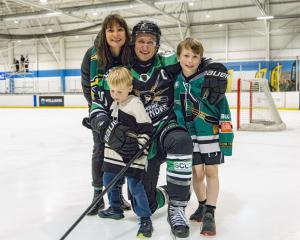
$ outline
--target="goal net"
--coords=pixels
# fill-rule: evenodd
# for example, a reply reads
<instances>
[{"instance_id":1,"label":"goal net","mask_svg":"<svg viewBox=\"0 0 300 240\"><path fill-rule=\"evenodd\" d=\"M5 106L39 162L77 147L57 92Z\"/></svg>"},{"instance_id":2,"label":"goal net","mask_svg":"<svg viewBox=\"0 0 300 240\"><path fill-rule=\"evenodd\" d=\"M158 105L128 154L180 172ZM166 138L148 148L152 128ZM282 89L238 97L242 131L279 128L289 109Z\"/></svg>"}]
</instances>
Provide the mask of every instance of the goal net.
<instances>
[{"instance_id":1,"label":"goal net","mask_svg":"<svg viewBox=\"0 0 300 240\"><path fill-rule=\"evenodd\" d=\"M273 99L270 91L267 79L257 79L238 79L237 100L237 129L247 131L275 131L284 130L286 127L285 123L282 121Z\"/></svg>"}]
</instances>

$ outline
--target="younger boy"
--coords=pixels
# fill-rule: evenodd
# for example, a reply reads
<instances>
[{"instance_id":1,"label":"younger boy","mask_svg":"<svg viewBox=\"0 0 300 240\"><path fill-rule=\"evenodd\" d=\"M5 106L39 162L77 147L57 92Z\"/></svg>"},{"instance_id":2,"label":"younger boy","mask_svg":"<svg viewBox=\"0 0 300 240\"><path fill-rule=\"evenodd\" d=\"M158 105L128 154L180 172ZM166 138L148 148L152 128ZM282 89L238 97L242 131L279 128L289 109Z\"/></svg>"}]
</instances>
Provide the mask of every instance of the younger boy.
<instances>
[{"instance_id":1,"label":"younger boy","mask_svg":"<svg viewBox=\"0 0 300 240\"><path fill-rule=\"evenodd\" d=\"M178 45L177 50L177 57L181 65L182 71L178 76L175 83L175 102L174 107L178 122L182 126L186 127L193 140L193 187L199 203L198 209L191 215L190 219L198 222L202 222L202 226L200 234L206 236L212 236L216 235L216 230L214 214L216 206L219 190L218 165L224 163L224 155L229 156L232 154L232 143L233 137L230 112L226 97L221 100L215 105L209 104L208 100L201 97L201 92L204 79L212 74L216 76L218 75L226 79L228 75L225 67L218 63L213 63L209 64L209 69L219 69L206 71L203 67L201 61L203 54L203 48L200 42L192 38L187 38Z\"/></svg>"},{"instance_id":2,"label":"younger boy","mask_svg":"<svg viewBox=\"0 0 300 240\"><path fill-rule=\"evenodd\" d=\"M142 103L139 98L133 95L129 95L133 88L132 81L133 79L129 71L124 67L116 67L111 70L107 78L107 82L110 89L110 94L114 101L110 107L112 120L113 119L117 125L119 123L129 128L132 133L136 137L141 148L148 141L153 130L151 120L146 112ZM132 194L133 209L140 221L140 227L137 234L138 237L151 237L153 229L151 218L151 212L145 190L141 180L141 178L147 163L147 151L143 155L132 163L130 167L125 173L130 193ZM131 157L129 156L121 156L106 144L105 148L103 168L104 173L103 178L105 188L109 184L116 175L130 161ZM118 220L124 218L123 211L121 207L119 188L115 186L108 191L108 196L110 207L107 209L99 212L99 217L104 218L110 218Z\"/></svg>"}]
</instances>

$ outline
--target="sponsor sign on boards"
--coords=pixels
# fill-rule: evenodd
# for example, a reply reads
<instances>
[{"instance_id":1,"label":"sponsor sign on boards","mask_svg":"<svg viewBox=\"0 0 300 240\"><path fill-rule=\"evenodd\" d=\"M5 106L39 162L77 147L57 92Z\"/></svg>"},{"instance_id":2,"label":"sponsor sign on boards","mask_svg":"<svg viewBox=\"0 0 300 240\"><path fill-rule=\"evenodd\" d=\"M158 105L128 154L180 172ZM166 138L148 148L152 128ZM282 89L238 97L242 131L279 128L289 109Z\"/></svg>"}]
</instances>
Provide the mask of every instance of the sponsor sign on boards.
<instances>
[{"instance_id":1,"label":"sponsor sign on boards","mask_svg":"<svg viewBox=\"0 0 300 240\"><path fill-rule=\"evenodd\" d=\"M62 96L39 96L39 106L43 107L46 106L64 106L64 97Z\"/></svg>"}]
</instances>

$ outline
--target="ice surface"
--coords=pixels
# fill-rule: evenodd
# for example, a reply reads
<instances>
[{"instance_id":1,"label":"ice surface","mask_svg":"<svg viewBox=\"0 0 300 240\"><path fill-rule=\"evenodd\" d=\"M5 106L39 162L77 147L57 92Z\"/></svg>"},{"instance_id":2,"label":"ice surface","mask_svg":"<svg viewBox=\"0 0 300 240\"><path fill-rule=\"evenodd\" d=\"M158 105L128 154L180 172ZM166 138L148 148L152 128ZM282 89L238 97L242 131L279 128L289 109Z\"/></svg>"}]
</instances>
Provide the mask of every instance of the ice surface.
<instances>
[{"instance_id":1,"label":"ice surface","mask_svg":"<svg viewBox=\"0 0 300 240\"><path fill-rule=\"evenodd\" d=\"M63 234L88 206L92 198L91 177L91 165L92 135L90 131L81 126L81 119L88 114L86 109L0 109L0 239L7 240L46 240L59 239ZM299 208L300 198L300 158L298 154L300 147L300 111L280 111L283 120L287 125L287 130L280 132L235 132L234 151L233 157L227 158L219 170L220 174L220 194L216 212L217 232L216 240L300 240L300 212ZM125 219L119 221L102 219L96 216L84 218L67 239L78 240L125 240L134 239L138 228L136 218L132 212L128 212ZM152 240L166 240L171 239L169 227L166 218L166 207L153 215L154 231ZM204 239L199 233L199 225L191 222L191 234L190 239ZM194 211L197 205L194 193L186 211L188 216ZM162 166L160 183L164 183L166 166Z\"/></svg>"}]
</instances>

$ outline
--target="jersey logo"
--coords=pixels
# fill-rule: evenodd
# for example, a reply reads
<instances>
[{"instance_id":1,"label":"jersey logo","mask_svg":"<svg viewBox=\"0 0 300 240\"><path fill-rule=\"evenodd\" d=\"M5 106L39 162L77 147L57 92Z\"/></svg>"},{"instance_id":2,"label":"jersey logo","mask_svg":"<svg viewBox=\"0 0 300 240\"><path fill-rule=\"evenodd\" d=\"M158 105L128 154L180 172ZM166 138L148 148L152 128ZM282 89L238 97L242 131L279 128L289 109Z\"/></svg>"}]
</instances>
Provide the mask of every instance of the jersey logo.
<instances>
[{"instance_id":1,"label":"jersey logo","mask_svg":"<svg viewBox=\"0 0 300 240\"><path fill-rule=\"evenodd\" d=\"M217 125L213 125L213 131L214 135L218 134L219 132L219 126Z\"/></svg>"},{"instance_id":2,"label":"jersey logo","mask_svg":"<svg viewBox=\"0 0 300 240\"><path fill-rule=\"evenodd\" d=\"M167 111L168 111L169 108L168 108L167 104L159 104L155 103L150 105L146 107L145 108L145 109L150 118L152 119Z\"/></svg>"},{"instance_id":3,"label":"jersey logo","mask_svg":"<svg viewBox=\"0 0 300 240\"><path fill-rule=\"evenodd\" d=\"M174 165L174 170L180 172L191 172L192 166L192 162L188 161L190 162L175 162Z\"/></svg>"},{"instance_id":4,"label":"jersey logo","mask_svg":"<svg viewBox=\"0 0 300 240\"><path fill-rule=\"evenodd\" d=\"M139 80L144 82L148 81L150 77L146 74L140 74L140 76Z\"/></svg>"},{"instance_id":5,"label":"jersey logo","mask_svg":"<svg viewBox=\"0 0 300 240\"><path fill-rule=\"evenodd\" d=\"M112 133L112 131L118 123L117 121L112 121L107 129L105 133L104 139L106 143L108 143L111 135ZM103 121L99 123L101 124L100 127L103 125Z\"/></svg>"},{"instance_id":6,"label":"jersey logo","mask_svg":"<svg viewBox=\"0 0 300 240\"><path fill-rule=\"evenodd\" d=\"M231 122L221 122L221 132L224 133L228 133L232 132L232 127Z\"/></svg>"},{"instance_id":7,"label":"jersey logo","mask_svg":"<svg viewBox=\"0 0 300 240\"><path fill-rule=\"evenodd\" d=\"M205 76L212 76L225 78L227 79L229 75L229 74L226 73L213 70L209 70L205 72Z\"/></svg>"},{"instance_id":8,"label":"jersey logo","mask_svg":"<svg viewBox=\"0 0 300 240\"><path fill-rule=\"evenodd\" d=\"M230 120L230 115L228 114L221 114L221 119L228 120Z\"/></svg>"},{"instance_id":9,"label":"jersey logo","mask_svg":"<svg viewBox=\"0 0 300 240\"><path fill-rule=\"evenodd\" d=\"M161 75L164 80L165 80L169 79L167 77L164 69L161 69Z\"/></svg>"},{"instance_id":10,"label":"jersey logo","mask_svg":"<svg viewBox=\"0 0 300 240\"><path fill-rule=\"evenodd\" d=\"M162 96L163 93L169 89L169 87L164 88L166 89L157 90L159 82L159 76L160 76L159 74L154 84L149 91L141 91L134 89L134 92L136 96L140 97L144 105L146 105L150 103L167 103L169 99L168 96ZM147 74L143 74L146 75L147 77ZM143 75L142 73L141 76Z\"/></svg>"}]
</instances>

